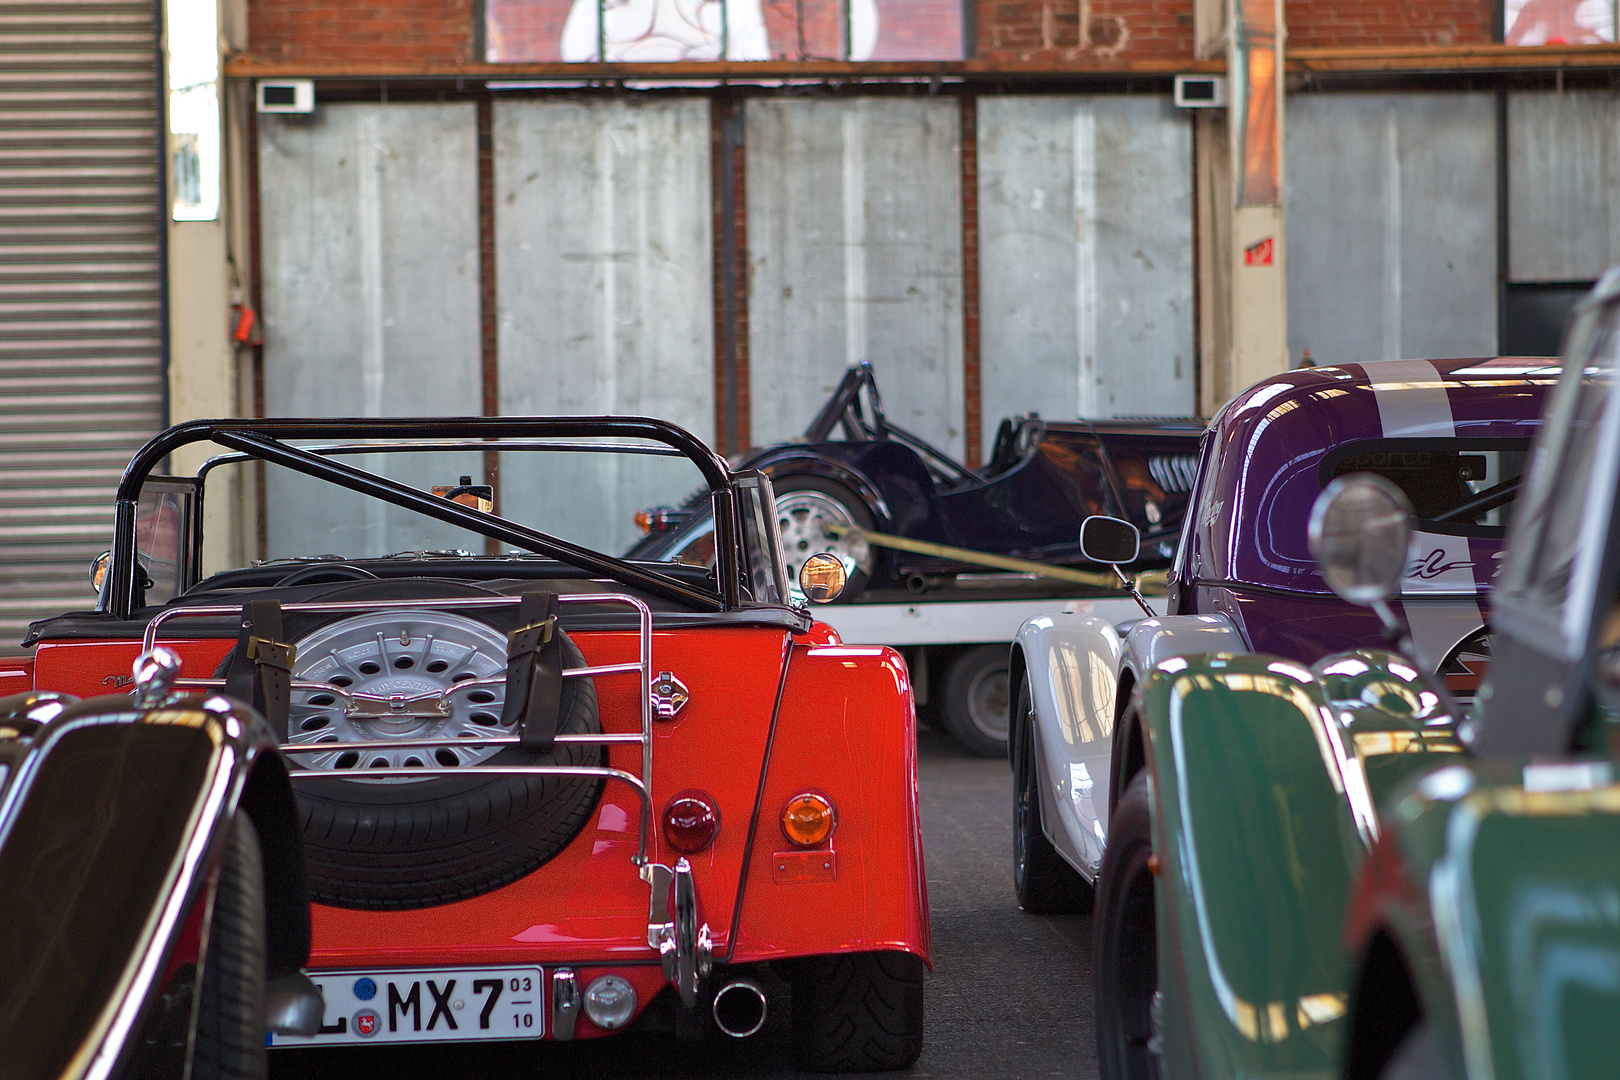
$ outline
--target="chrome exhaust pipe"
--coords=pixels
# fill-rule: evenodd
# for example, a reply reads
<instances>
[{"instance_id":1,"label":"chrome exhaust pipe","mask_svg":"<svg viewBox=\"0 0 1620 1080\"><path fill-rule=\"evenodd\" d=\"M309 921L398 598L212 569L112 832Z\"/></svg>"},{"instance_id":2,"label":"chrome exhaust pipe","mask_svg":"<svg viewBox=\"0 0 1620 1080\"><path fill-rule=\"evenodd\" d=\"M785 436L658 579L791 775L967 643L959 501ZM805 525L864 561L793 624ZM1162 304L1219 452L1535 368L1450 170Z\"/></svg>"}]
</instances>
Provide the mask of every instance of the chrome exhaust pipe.
<instances>
[{"instance_id":1,"label":"chrome exhaust pipe","mask_svg":"<svg viewBox=\"0 0 1620 1080\"><path fill-rule=\"evenodd\" d=\"M755 1035L764 1025L767 1014L767 1000L762 988L753 980L737 979L720 988L714 996L712 1010L716 1024L724 1034L739 1039Z\"/></svg>"}]
</instances>

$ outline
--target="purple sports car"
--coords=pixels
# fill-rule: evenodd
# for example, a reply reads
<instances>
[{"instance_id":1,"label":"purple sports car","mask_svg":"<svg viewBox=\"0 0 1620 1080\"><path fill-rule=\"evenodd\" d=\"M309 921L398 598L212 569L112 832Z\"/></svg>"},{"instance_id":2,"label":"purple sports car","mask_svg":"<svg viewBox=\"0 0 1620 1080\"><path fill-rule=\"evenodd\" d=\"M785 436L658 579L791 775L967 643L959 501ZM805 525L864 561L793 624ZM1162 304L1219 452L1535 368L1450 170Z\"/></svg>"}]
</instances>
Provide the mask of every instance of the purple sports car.
<instances>
[{"instance_id":1,"label":"purple sports car","mask_svg":"<svg viewBox=\"0 0 1620 1080\"><path fill-rule=\"evenodd\" d=\"M1333 478L1353 472L1376 472L1403 490L1413 508L1417 532L1399 600L1416 655L1460 696L1470 698L1489 659L1489 594L1544 393L1558 373L1535 359L1384 362L1297 370L1259 382L1224 406L1204 435L1198 474L1170 577L1169 615L1118 627L1095 617L1055 614L1026 621L1012 649L1010 679L1017 695L1008 748L1015 775L1015 882L1021 905L1030 910L1059 910L1086 903L1102 857L1110 810L1120 794L1110 778L1130 775L1141 746L1130 701L1139 675L1169 658L1193 654L1263 652L1309 663L1326 654L1360 647L1387 648L1377 616L1332 594L1307 548L1307 523L1315 498Z\"/></svg>"}]
</instances>

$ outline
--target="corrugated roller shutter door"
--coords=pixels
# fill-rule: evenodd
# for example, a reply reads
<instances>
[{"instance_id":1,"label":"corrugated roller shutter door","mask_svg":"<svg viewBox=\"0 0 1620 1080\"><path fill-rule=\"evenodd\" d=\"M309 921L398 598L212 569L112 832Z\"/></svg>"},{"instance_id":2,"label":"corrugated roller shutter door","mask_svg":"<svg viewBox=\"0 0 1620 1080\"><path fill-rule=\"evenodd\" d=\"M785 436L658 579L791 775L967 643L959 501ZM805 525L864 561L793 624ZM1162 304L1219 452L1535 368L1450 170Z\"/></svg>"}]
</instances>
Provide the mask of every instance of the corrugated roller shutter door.
<instances>
[{"instance_id":1,"label":"corrugated roller shutter door","mask_svg":"<svg viewBox=\"0 0 1620 1080\"><path fill-rule=\"evenodd\" d=\"M155 3L70 0L22 3L0 0L0 651L17 645L29 620L94 604L87 577L89 562L110 541L112 492L128 458L162 423L160 207Z\"/></svg>"}]
</instances>

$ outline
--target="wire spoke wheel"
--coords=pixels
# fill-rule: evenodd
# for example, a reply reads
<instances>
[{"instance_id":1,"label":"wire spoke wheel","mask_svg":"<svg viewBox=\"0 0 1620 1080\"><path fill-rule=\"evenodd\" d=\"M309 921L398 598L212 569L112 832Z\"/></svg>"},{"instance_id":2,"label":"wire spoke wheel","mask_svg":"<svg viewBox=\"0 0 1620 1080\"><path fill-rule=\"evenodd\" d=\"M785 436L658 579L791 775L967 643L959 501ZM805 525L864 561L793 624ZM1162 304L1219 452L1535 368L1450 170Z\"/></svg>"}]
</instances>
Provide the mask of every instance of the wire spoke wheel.
<instances>
[{"instance_id":1,"label":"wire spoke wheel","mask_svg":"<svg viewBox=\"0 0 1620 1080\"><path fill-rule=\"evenodd\" d=\"M823 492L812 490L801 490L777 496L775 504L785 560L792 580L796 580L803 563L813 554L829 553L839 558L848 567L870 572L871 550L864 540L854 541L848 533L837 534L828 527L852 529L861 527L849 510L838 500Z\"/></svg>"}]
</instances>

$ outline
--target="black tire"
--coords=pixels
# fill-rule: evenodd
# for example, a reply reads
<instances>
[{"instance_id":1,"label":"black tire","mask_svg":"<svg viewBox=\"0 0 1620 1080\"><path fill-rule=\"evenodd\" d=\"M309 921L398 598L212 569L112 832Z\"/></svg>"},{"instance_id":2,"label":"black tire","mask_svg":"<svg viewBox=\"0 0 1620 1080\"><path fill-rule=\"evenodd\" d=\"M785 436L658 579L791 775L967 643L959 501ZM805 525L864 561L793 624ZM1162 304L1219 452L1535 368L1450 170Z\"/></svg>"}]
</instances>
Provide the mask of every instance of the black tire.
<instances>
[{"instance_id":1,"label":"black tire","mask_svg":"<svg viewBox=\"0 0 1620 1080\"><path fill-rule=\"evenodd\" d=\"M1152 858L1151 810L1145 770L1132 778L1112 813L1097 891L1097 911L1093 919L1094 993L1100 1076L1106 1080L1158 1080L1161 1074L1158 1047L1161 1007L1157 992L1157 935Z\"/></svg>"},{"instance_id":2,"label":"black tire","mask_svg":"<svg viewBox=\"0 0 1620 1080\"><path fill-rule=\"evenodd\" d=\"M1016 897L1021 908L1033 914L1067 914L1089 912L1093 905L1093 888L1059 854L1044 833L1039 798L1036 737L1031 697L1027 684L1020 686L1018 757L1014 769L1014 826L1013 877Z\"/></svg>"},{"instance_id":3,"label":"black tire","mask_svg":"<svg viewBox=\"0 0 1620 1080\"><path fill-rule=\"evenodd\" d=\"M951 663L945 685L942 713L944 725L951 736L966 750L981 757L1006 757L1008 752L1008 734L1011 710L1009 678L1009 644L988 644L971 648L959 654Z\"/></svg>"},{"instance_id":4,"label":"black tire","mask_svg":"<svg viewBox=\"0 0 1620 1080\"><path fill-rule=\"evenodd\" d=\"M814 957L796 962L792 980L792 1034L795 1056L800 1066L814 1072L842 1073L899 1070L914 1064L922 1050L924 1026L923 960L903 952L872 952Z\"/></svg>"},{"instance_id":5,"label":"black tire","mask_svg":"<svg viewBox=\"0 0 1620 1080\"><path fill-rule=\"evenodd\" d=\"M817 516L816 508L795 505L806 500L793 498L807 494L827 512L836 524L851 524L866 532L873 529L875 520L867 504L844 484L816 476L790 475L772 479L784 556L790 582L797 583L800 567L809 556L821 552L830 552L855 563L855 569L850 574L844 591L835 602L849 602L859 596L869 583L876 556L867 545L851 546L845 539L827 536L813 523Z\"/></svg>"},{"instance_id":6,"label":"black tire","mask_svg":"<svg viewBox=\"0 0 1620 1080\"><path fill-rule=\"evenodd\" d=\"M269 1073L265 1042L265 984L267 941L262 854L256 830L246 813L238 813L231 827L209 923L209 936L204 958L191 1076L195 1080L265 1080Z\"/></svg>"},{"instance_id":7,"label":"black tire","mask_svg":"<svg viewBox=\"0 0 1620 1080\"><path fill-rule=\"evenodd\" d=\"M337 779L295 782L303 830L304 853L311 899L332 906L371 910L400 910L442 905L491 892L534 871L563 850L582 831L599 799L604 781L595 777L506 776L464 780L439 779L395 785L375 785ZM392 581L347 586L322 595L321 600L487 596L487 591L449 581ZM600 731L594 680L572 677L563 681L561 733L582 734ZM506 749L488 759L490 765L547 764L597 766L604 756L599 745L563 744L544 756ZM504 633L515 626L515 608L470 608L461 612ZM285 634L297 644L321 627L354 614L288 619ZM565 667L584 666L583 654L565 633L562 644ZM300 769L299 755L289 755L290 769Z\"/></svg>"}]
</instances>

